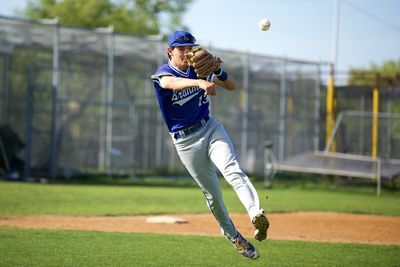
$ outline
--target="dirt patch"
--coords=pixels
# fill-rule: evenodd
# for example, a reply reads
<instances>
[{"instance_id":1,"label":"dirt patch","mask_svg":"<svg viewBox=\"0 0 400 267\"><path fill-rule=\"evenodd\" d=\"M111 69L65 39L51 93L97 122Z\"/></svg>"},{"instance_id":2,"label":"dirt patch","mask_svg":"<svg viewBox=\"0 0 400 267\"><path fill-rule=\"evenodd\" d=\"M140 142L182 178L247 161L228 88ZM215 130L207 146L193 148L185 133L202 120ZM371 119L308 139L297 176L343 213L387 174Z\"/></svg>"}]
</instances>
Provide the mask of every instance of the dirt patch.
<instances>
[{"instance_id":1,"label":"dirt patch","mask_svg":"<svg viewBox=\"0 0 400 267\"><path fill-rule=\"evenodd\" d=\"M363 215L320 212L295 212L297 213L268 214L271 225L269 232L269 239L280 240L296 240L326 242L382 244L400 245L400 217ZM150 216L91 217L63 216L40 216L18 217L0 217L0 226L6 226L28 228L63 229L104 231L113 232L146 232L191 235L198 235L217 236L221 235L218 225L210 214L183 214L174 216L187 220L187 223L175 224L157 224L145 222ZM239 231L245 236L253 237L253 229L247 214L238 214L232 213L231 217Z\"/></svg>"}]
</instances>

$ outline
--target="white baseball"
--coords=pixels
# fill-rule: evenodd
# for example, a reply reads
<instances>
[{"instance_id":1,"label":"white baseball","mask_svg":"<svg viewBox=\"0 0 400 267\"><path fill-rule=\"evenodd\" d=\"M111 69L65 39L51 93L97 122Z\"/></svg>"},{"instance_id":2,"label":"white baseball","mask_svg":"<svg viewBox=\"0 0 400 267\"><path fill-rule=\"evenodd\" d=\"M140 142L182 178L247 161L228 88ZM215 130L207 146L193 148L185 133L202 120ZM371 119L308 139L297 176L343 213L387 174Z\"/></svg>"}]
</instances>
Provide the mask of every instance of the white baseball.
<instances>
[{"instance_id":1,"label":"white baseball","mask_svg":"<svg viewBox=\"0 0 400 267\"><path fill-rule=\"evenodd\" d=\"M260 30L265 31L269 29L270 27L270 21L268 19L264 18L259 21L259 26Z\"/></svg>"}]
</instances>

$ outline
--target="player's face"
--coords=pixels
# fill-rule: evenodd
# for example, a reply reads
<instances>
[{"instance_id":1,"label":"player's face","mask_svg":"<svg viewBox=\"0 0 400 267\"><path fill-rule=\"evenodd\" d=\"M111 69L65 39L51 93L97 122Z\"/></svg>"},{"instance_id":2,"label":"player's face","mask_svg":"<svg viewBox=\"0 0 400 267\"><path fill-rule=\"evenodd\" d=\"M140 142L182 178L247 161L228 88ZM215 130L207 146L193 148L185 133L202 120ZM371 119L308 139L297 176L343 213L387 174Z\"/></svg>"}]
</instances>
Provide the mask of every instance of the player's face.
<instances>
[{"instance_id":1,"label":"player's face","mask_svg":"<svg viewBox=\"0 0 400 267\"><path fill-rule=\"evenodd\" d=\"M168 48L168 53L170 56L171 62L177 67L181 70L186 70L188 66L188 64L185 57L185 51L192 48L192 46L179 46L181 47L176 47Z\"/></svg>"}]
</instances>

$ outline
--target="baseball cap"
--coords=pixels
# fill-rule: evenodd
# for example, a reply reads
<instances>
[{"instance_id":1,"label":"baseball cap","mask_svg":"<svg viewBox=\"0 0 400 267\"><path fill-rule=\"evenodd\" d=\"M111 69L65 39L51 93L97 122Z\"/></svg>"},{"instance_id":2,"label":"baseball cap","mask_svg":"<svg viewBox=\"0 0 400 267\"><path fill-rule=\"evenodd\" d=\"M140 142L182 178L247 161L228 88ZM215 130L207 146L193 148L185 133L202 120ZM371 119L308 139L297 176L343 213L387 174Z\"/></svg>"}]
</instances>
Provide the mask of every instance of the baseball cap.
<instances>
[{"instance_id":1,"label":"baseball cap","mask_svg":"<svg viewBox=\"0 0 400 267\"><path fill-rule=\"evenodd\" d=\"M198 46L198 44L195 44L196 40L194 36L190 33L186 31L175 31L169 36L168 43L169 47L188 46Z\"/></svg>"}]
</instances>

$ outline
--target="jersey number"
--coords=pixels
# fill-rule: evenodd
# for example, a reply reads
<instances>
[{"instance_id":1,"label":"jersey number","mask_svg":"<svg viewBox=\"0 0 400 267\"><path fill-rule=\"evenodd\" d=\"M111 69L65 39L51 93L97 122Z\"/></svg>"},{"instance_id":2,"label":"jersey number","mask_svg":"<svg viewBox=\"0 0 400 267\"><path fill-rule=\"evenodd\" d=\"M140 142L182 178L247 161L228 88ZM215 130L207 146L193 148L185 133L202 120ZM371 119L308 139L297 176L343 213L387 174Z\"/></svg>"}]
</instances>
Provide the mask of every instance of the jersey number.
<instances>
[{"instance_id":1,"label":"jersey number","mask_svg":"<svg viewBox=\"0 0 400 267\"><path fill-rule=\"evenodd\" d=\"M208 96L204 94L205 95L201 95L199 98L199 106L200 106L209 102Z\"/></svg>"}]
</instances>

